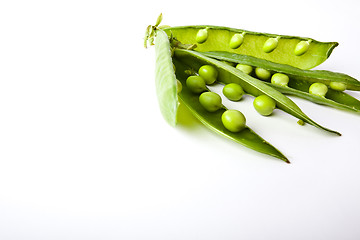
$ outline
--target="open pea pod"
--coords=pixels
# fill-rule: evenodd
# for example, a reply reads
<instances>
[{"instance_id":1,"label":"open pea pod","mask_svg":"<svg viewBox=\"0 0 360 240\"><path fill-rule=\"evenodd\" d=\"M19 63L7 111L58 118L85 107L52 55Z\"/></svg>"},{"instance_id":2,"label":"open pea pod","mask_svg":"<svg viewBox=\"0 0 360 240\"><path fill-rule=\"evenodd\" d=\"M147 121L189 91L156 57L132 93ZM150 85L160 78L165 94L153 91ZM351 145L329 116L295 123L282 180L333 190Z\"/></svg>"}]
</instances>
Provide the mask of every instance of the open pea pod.
<instances>
[{"instance_id":1,"label":"open pea pod","mask_svg":"<svg viewBox=\"0 0 360 240\"><path fill-rule=\"evenodd\" d=\"M257 96L264 94L274 99L278 108L314 126L326 131L339 135L342 135L338 132L322 126L314 121L310 118L290 99L275 89L261 81L252 77L229 65L228 64L209 57L205 56L201 53L195 51L179 49L175 49L175 58L188 65L192 67L197 71L202 65L209 64L214 66L218 69L219 73L218 80L226 84L229 83L237 83L242 86L245 91L246 92L252 95Z\"/></svg>"},{"instance_id":2,"label":"open pea pod","mask_svg":"<svg viewBox=\"0 0 360 240\"><path fill-rule=\"evenodd\" d=\"M307 81L312 83L316 82L320 82L328 85L332 82L338 82L342 83L346 85L348 90L360 91L360 81L348 75L341 73L323 70L305 70L294 67L289 65L276 63L271 61L269 61L251 56L244 55L225 52L221 51L221 52L214 51L216 52L206 52L202 54L220 60L250 65L250 66L259 67L266 69L273 72L278 72L283 73L287 75L292 79L297 79Z\"/></svg>"},{"instance_id":3,"label":"open pea pod","mask_svg":"<svg viewBox=\"0 0 360 240\"><path fill-rule=\"evenodd\" d=\"M185 73L185 68L183 64L175 60L177 73L176 76L171 55L171 50L168 37L161 29L154 29L155 41L155 53L156 57L155 76L156 91L161 112L164 118L170 125L175 126L177 122L179 100L191 111L193 115L205 125L214 131L234 141L254 150L280 159L288 163L289 163L288 159L278 150L255 133L254 131L247 127L238 133L233 133L227 130L223 125L221 119L221 115L227 109L223 108L214 113L211 113L205 110L201 105L199 101L199 96L192 93L186 86L185 82L187 77ZM177 77L182 83L183 87L181 92L178 96L176 87Z\"/></svg>"},{"instance_id":4,"label":"open pea pod","mask_svg":"<svg viewBox=\"0 0 360 240\"><path fill-rule=\"evenodd\" d=\"M289 163L288 159L278 150L273 146L258 135L250 128L247 126L239 132L235 133L230 131L225 128L222 122L221 117L222 115L227 109L224 107L220 109L215 112L209 112L200 104L199 99L199 95L192 92L187 88L186 84L186 80L189 75L186 74L186 70L192 68L177 60L174 58L174 63L176 67L176 76L178 80L182 83L182 90L179 94L180 102L185 105L196 118L206 126L215 132L247 147L258 152L266 154L280 159L288 163Z\"/></svg>"},{"instance_id":5,"label":"open pea pod","mask_svg":"<svg viewBox=\"0 0 360 240\"><path fill-rule=\"evenodd\" d=\"M289 82L289 86L287 87L280 86L265 82L267 84L281 92L285 94L290 95L296 96L310 101L321 105L325 105L331 107L343 110L346 110L358 113L360 113L360 101L350 95L343 92L329 89L324 98L320 96L314 95L309 93L308 90L311 84L305 81L298 80L296 81Z\"/></svg>"},{"instance_id":6,"label":"open pea pod","mask_svg":"<svg viewBox=\"0 0 360 240\"><path fill-rule=\"evenodd\" d=\"M200 52L215 51L223 51L240 54L247 55L297 67L303 69L310 69L322 63L329 57L333 50L338 44L337 42L322 42L309 38L255 32L239 29L218 26L200 25L195 26L181 26L164 28L164 31L170 36L175 38L184 44L196 44L195 50Z\"/></svg>"},{"instance_id":7,"label":"open pea pod","mask_svg":"<svg viewBox=\"0 0 360 240\"><path fill-rule=\"evenodd\" d=\"M178 106L179 104L176 85L176 78L174 69L172 61L170 44L169 39L165 32L160 29L156 30L155 47L156 62L155 67L155 81L156 89L160 110L165 120L172 126L176 126Z\"/></svg>"},{"instance_id":8,"label":"open pea pod","mask_svg":"<svg viewBox=\"0 0 360 240\"><path fill-rule=\"evenodd\" d=\"M327 94L323 97L317 96L309 93L309 88L312 83L317 82L323 83L329 86L331 82L337 82L345 84L349 90L360 90L360 82L352 77L342 73L320 70L303 70L287 65L280 64L257 58L254 57L224 52L208 52L203 54L210 57L215 58L219 60L249 65L253 67L260 67L276 73L283 73L289 76L290 80L287 87L284 87L273 84L267 83L272 87L285 94L292 95L317 103L340 109L353 111L356 112L360 112L360 101L348 94L340 91L336 91L329 88Z\"/></svg>"}]
</instances>

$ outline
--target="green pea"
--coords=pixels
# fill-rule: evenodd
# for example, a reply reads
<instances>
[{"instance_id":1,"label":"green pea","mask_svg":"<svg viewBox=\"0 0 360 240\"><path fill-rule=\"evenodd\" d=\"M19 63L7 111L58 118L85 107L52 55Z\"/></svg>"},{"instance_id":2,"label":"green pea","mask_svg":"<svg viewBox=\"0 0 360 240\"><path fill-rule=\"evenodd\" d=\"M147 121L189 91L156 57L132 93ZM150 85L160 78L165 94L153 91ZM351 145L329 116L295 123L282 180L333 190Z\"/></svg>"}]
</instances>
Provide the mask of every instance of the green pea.
<instances>
[{"instance_id":1,"label":"green pea","mask_svg":"<svg viewBox=\"0 0 360 240\"><path fill-rule=\"evenodd\" d=\"M180 93L182 90L182 86L181 82L177 79L176 84L177 93Z\"/></svg>"},{"instance_id":2,"label":"green pea","mask_svg":"<svg viewBox=\"0 0 360 240\"><path fill-rule=\"evenodd\" d=\"M308 51L310 44L311 41L300 41L296 46L294 50L294 54L297 56L301 56L302 55L306 52Z\"/></svg>"},{"instance_id":3,"label":"green pea","mask_svg":"<svg viewBox=\"0 0 360 240\"><path fill-rule=\"evenodd\" d=\"M282 73L275 73L271 78L271 83L277 85L285 87L288 86L289 78L288 76Z\"/></svg>"},{"instance_id":4,"label":"green pea","mask_svg":"<svg viewBox=\"0 0 360 240\"><path fill-rule=\"evenodd\" d=\"M338 82L330 82L329 86L330 86L331 89L338 91L342 91L346 90L347 87L346 84Z\"/></svg>"},{"instance_id":5,"label":"green pea","mask_svg":"<svg viewBox=\"0 0 360 240\"><path fill-rule=\"evenodd\" d=\"M234 83L230 83L230 84L225 85L222 91L225 97L232 101L239 101L242 97L244 95L244 91L242 87L238 84Z\"/></svg>"},{"instance_id":6,"label":"green pea","mask_svg":"<svg viewBox=\"0 0 360 240\"><path fill-rule=\"evenodd\" d=\"M275 108L276 107L276 103L273 99L266 95L260 95L254 99L253 105L256 111L260 114L264 116L267 116L271 114Z\"/></svg>"},{"instance_id":7,"label":"green pea","mask_svg":"<svg viewBox=\"0 0 360 240\"><path fill-rule=\"evenodd\" d=\"M204 79L206 84L212 84L216 81L218 74L218 72L216 68L210 65L203 65L199 70L199 75Z\"/></svg>"},{"instance_id":8,"label":"green pea","mask_svg":"<svg viewBox=\"0 0 360 240\"><path fill-rule=\"evenodd\" d=\"M255 73L258 78L262 80L266 80L270 79L271 75L270 71L267 70L263 68L259 68L259 67L255 69Z\"/></svg>"},{"instance_id":9,"label":"green pea","mask_svg":"<svg viewBox=\"0 0 360 240\"><path fill-rule=\"evenodd\" d=\"M246 33L241 34L237 33L233 35L229 43L229 47L233 49L236 49L240 47L243 42L244 38L244 34Z\"/></svg>"},{"instance_id":10,"label":"green pea","mask_svg":"<svg viewBox=\"0 0 360 240\"><path fill-rule=\"evenodd\" d=\"M299 125L304 126L305 124L305 122L301 119L300 118L297 122Z\"/></svg>"},{"instance_id":11,"label":"green pea","mask_svg":"<svg viewBox=\"0 0 360 240\"><path fill-rule=\"evenodd\" d=\"M205 91L206 91L206 84L204 79L200 76L189 76L186 81L186 86L194 93L201 93Z\"/></svg>"},{"instance_id":12,"label":"green pea","mask_svg":"<svg viewBox=\"0 0 360 240\"><path fill-rule=\"evenodd\" d=\"M208 32L207 28L203 29L200 29L197 33L196 38L196 42L200 44L204 43L207 40L208 36Z\"/></svg>"},{"instance_id":13,"label":"green pea","mask_svg":"<svg viewBox=\"0 0 360 240\"><path fill-rule=\"evenodd\" d=\"M212 92L205 92L200 95L199 100L200 104L208 111L210 112L214 112L216 111L222 107L222 100L220 96L216 93Z\"/></svg>"},{"instance_id":14,"label":"green pea","mask_svg":"<svg viewBox=\"0 0 360 240\"><path fill-rule=\"evenodd\" d=\"M265 53L269 53L273 51L277 46L278 45L278 41L279 37L275 37L277 38L270 38L266 40L263 46L263 50Z\"/></svg>"},{"instance_id":15,"label":"green pea","mask_svg":"<svg viewBox=\"0 0 360 240\"><path fill-rule=\"evenodd\" d=\"M325 84L321 83L313 83L309 88L309 93L315 95L322 97L326 97L325 96L328 90L328 88Z\"/></svg>"},{"instance_id":16,"label":"green pea","mask_svg":"<svg viewBox=\"0 0 360 240\"><path fill-rule=\"evenodd\" d=\"M248 74L248 75L252 72L253 68L252 66L244 64L237 64L236 68L240 70L246 74Z\"/></svg>"},{"instance_id":17,"label":"green pea","mask_svg":"<svg viewBox=\"0 0 360 240\"><path fill-rule=\"evenodd\" d=\"M222 115L221 119L223 124L226 129L232 132L239 132L245 128L246 126L246 119L245 117L240 111L236 110L226 110Z\"/></svg>"}]
</instances>

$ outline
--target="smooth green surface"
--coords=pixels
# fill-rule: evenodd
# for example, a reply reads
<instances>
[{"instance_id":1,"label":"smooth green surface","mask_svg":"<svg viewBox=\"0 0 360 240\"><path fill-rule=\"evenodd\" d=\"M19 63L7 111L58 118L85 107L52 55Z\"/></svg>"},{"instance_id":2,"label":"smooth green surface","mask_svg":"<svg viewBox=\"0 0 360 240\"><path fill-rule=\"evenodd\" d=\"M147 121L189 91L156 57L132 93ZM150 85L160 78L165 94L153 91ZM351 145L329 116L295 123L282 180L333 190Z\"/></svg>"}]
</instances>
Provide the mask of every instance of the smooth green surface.
<instances>
[{"instance_id":1,"label":"smooth green surface","mask_svg":"<svg viewBox=\"0 0 360 240\"><path fill-rule=\"evenodd\" d=\"M289 81L289 77L285 74L281 73L276 73L272 75L271 79L271 83L277 85L279 85L285 87L287 86Z\"/></svg>"},{"instance_id":2,"label":"smooth green surface","mask_svg":"<svg viewBox=\"0 0 360 240\"><path fill-rule=\"evenodd\" d=\"M229 83L224 86L222 92L226 98L227 98L232 101L239 101L242 97L244 95L244 91L240 85L235 83Z\"/></svg>"},{"instance_id":3,"label":"smooth green surface","mask_svg":"<svg viewBox=\"0 0 360 240\"><path fill-rule=\"evenodd\" d=\"M179 105L177 93L177 82L173 65L171 56L170 45L169 40L167 35L164 31L160 30L156 30L155 47L156 62L155 65L155 79L156 91L158 99L160 110L165 120L172 126L176 126L177 113L178 105Z\"/></svg>"},{"instance_id":4,"label":"smooth green surface","mask_svg":"<svg viewBox=\"0 0 360 240\"><path fill-rule=\"evenodd\" d=\"M206 84L212 84L216 81L218 74L216 68L210 65L205 65L199 68L198 74L205 80Z\"/></svg>"},{"instance_id":5,"label":"smooth green surface","mask_svg":"<svg viewBox=\"0 0 360 240\"><path fill-rule=\"evenodd\" d=\"M255 69L255 73L256 77L262 80L269 80L271 76L271 72L266 69L260 67L256 67Z\"/></svg>"},{"instance_id":6,"label":"smooth green surface","mask_svg":"<svg viewBox=\"0 0 360 240\"><path fill-rule=\"evenodd\" d=\"M200 44L205 42L207 40L208 36L208 34L207 29L202 29L198 30L196 37L196 42Z\"/></svg>"},{"instance_id":7,"label":"smooth green surface","mask_svg":"<svg viewBox=\"0 0 360 240\"><path fill-rule=\"evenodd\" d=\"M237 33L233 35L230 40L229 45L230 48L234 49L238 48L242 44L244 39L244 35L242 34Z\"/></svg>"},{"instance_id":8,"label":"smooth green surface","mask_svg":"<svg viewBox=\"0 0 360 240\"><path fill-rule=\"evenodd\" d=\"M315 95L322 97L326 97L325 96L328 90L328 88L325 84L321 83L314 83L310 85L309 89L309 93Z\"/></svg>"},{"instance_id":9,"label":"smooth green surface","mask_svg":"<svg viewBox=\"0 0 360 240\"><path fill-rule=\"evenodd\" d=\"M207 89L206 86L205 80L200 76L189 76L186 81L186 85L192 92L197 93L201 93L205 91Z\"/></svg>"},{"instance_id":10,"label":"smooth green surface","mask_svg":"<svg viewBox=\"0 0 360 240\"><path fill-rule=\"evenodd\" d=\"M196 38L199 30L207 28L208 37L207 37L206 41L196 47L195 50L200 52L215 51L226 51L232 53L242 54L257 57L279 63L291 65L303 69L310 69L324 62L330 55L332 51L339 43L333 42L320 42L313 39L293 36L281 35L277 42L276 48L269 52L265 52L263 48L266 41L270 38L276 38L280 35L255 32L239 29L216 26L200 25L198 26L183 26L166 28L164 29L169 36L173 36L184 44L196 44L197 42ZM295 55L294 51L298 43L302 41L310 41L311 41L308 50L299 56ZM235 34L245 34L240 46L235 48L229 44Z\"/></svg>"},{"instance_id":11,"label":"smooth green surface","mask_svg":"<svg viewBox=\"0 0 360 240\"><path fill-rule=\"evenodd\" d=\"M290 79L296 79L305 80L311 82L320 82L328 85L332 82L337 82L344 83L347 87L348 90L360 91L360 82L356 79L348 75L341 73L323 70L304 70L287 65L281 64L250 56L243 55L225 52L207 52L203 54L209 57L215 58L219 60L250 65L255 66L269 70L269 71L283 73L289 76Z\"/></svg>"},{"instance_id":12,"label":"smooth green surface","mask_svg":"<svg viewBox=\"0 0 360 240\"><path fill-rule=\"evenodd\" d=\"M218 81L219 81L225 84L232 83L236 83L242 86L244 91L252 95L257 96L265 94L274 99L278 108L292 115L297 118L301 119L305 122L324 130L338 135L342 135L335 131L322 126L314 121L310 118L290 99L278 91L271 87L266 84L260 80L254 78L229 65L215 59L204 56L203 54L195 51L183 50L177 49L179 50L175 50L175 57L180 60L189 65L195 70L196 70L205 64L210 64L216 66L219 72L219 76Z\"/></svg>"},{"instance_id":13,"label":"smooth green surface","mask_svg":"<svg viewBox=\"0 0 360 240\"><path fill-rule=\"evenodd\" d=\"M328 89L328 91L324 99L324 97L317 96L309 93L308 90L311 84L311 83L304 81L298 80L289 82L289 87L283 87L275 85L271 86L284 94L296 96L310 101L322 105L324 105L338 109L352 111L360 113L360 101L348 94L340 91L336 91L332 89Z\"/></svg>"},{"instance_id":14,"label":"smooth green surface","mask_svg":"<svg viewBox=\"0 0 360 240\"><path fill-rule=\"evenodd\" d=\"M228 110L227 110L221 115L222 122L225 128L230 131L235 133L238 132L242 131L245 128L246 124L246 119L244 115L240 111L232 109Z\"/></svg>"},{"instance_id":15,"label":"smooth green surface","mask_svg":"<svg viewBox=\"0 0 360 240\"><path fill-rule=\"evenodd\" d=\"M264 116L269 116L274 110L276 106L276 102L273 99L266 95L260 95L255 98L253 102L253 105L256 111L260 114Z\"/></svg>"},{"instance_id":16,"label":"smooth green surface","mask_svg":"<svg viewBox=\"0 0 360 240\"><path fill-rule=\"evenodd\" d=\"M243 64L238 64L237 63L236 68L247 74L249 74L253 71L253 67L249 65Z\"/></svg>"},{"instance_id":17,"label":"smooth green surface","mask_svg":"<svg viewBox=\"0 0 360 240\"><path fill-rule=\"evenodd\" d=\"M302 55L307 51L308 51L310 45L310 41L300 41L296 46L294 50L294 54L297 56L301 56Z\"/></svg>"},{"instance_id":18,"label":"smooth green surface","mask_svg":"<svg viewBox=\"0 0 360 240\"><path fill-rule=\"evenodd\" d=\"M338 82L330 82L329 87L334 90L338 91L342 91L346 90L346 84Z\"/></svg>"},{"instance_id":19,"label":"smooth green surface","mask_svg":"<svg viewBox=\"0 0 360 240\"><path fill-rule=\"evenodd\" d=\"M200 95L199 97L199 101L202 106L208 111L210 112L214 112L218 110L222 107L222 100L220 96L217 93L208 91L210 92L205 92Z\"/></svg>"},{"instance_id":20,"label":"smooth green surface","mask_svg":"<svg viewBox=\"0 0 360 240\"><path fill-rule=\"evenodd\" d=\"M186 105L186 106L196 118L206 126L215 132L236 142L242 145L258 152L262 153L284 160L285 162L289 162L285 156L282 153L269 143L256 134L253 130L246 126L241 132L234 133L226 129L223 124L221 118L222 114L228 109L224 108L224 107L215 112L209 112L200 104L199 99L199 94L195 94L186 87L185 82L188 76L184 71L192 68L177 60L173 59L176 66L176 75L179 80L182 83L183 87L182 91L179 94L182 104Z\"/></svg>"},{"instance_id":21,"label":"smooth green surface","mask_svg":"<svg viewBox=\"0 0 360 240\"><path fill-rule=\"evenodd\" d=\"M339 109L360 112L360 101L357 99L346 93L329 89L325 97L325 98L310 94L308 92L311 84L316 81L329 84L333 81L337 83L342 83L352 90L360 90L360 82L357 80L345 74L320 70L303 70L286 65L271 62L253 57L235 54L230 54L223 52L214 52L210 53L202 53L208 56L213 57L222 61L227 61L236 63L249 64L253 66L260 66L271 70L271 71L284 73L288 75L290 79L288 86L290 87L283 87L271 84L272 87L285 94L293 95L322 105L325 105Z\"/></svg>"},{"instance_id":22,"label":"smooth green surface","mask_svg":"<svg viewBox=\"0 0 360 240\"><path fill-rule=\"evenodd\" d=\"M270 38L266 40L263 46L263 50L265 53L269 53L276 49L276 48L278 45L278 38Z\"/></svg>"}]
</instances>

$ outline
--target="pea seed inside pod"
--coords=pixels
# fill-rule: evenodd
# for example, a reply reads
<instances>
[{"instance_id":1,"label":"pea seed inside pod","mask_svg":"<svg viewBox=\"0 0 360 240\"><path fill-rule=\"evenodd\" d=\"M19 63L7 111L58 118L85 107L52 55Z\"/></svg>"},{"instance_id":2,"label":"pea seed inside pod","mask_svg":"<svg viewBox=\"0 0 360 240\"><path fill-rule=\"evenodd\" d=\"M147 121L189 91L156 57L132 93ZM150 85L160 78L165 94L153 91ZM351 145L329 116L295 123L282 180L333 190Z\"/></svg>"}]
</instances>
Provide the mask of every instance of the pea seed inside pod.
<instances>
[{"instance_id":1,"label":"pea seed inside pod","mask_svg":"<svg viewBox=\"0 0 360 240\"><path fill-rule=\"evenodd\" d=\"M346 84L339 82L329 82L331 83L329 85L331 89L338 91L342 91L346 90L347 86L346 88Z\"/></svg>"},{"instance_id":2,"label":"pea seed inside pod","mask_svg":"<svg viewBox=\"0 0 360 240\"><path fill-rule=\"evenodd\" d=\"M271 72L263 68L259 68L259 67L255 69L255 73L258 78L262 80L269 80L271 76Z\"/></svg>"},{"instance_id":3,"label":"pea seed inside pod","mask_svg":"<svg viewBox=\"0 0 360 240\"><path fill-rule=\"evenodd\" d=\"M265 53L269 53L271 52L277 47L278 43L279 37L275 37L277 38L270 38L266 40L263 46L263 50Z\"/></svg>"},{"instance_id":4,"label":"pea seed inside pod","mask_svg":"<svg viewBox=\"0 0 360 240\"><path fill-rule=\"evenodd\" d=\"M253 105L256 111L261 114L261 115L266 116L270 115L272 113L276 106L276 102L273 99L266 95L260 95L254 99Z\"/></svg>"},{"instance_id":5,"label":"pea seed inside pod","mask_svg":"<svg viewBox=\"0 0 360 240\"><path fill-rule=\"evenodd\" d=\"M182 86L181 82L177 79L176 84L177 93L180 93L182 90Z\"/></svg>"},{"instance_id":6,"label":"pea seed inside pod","mask_svg":"<svg viewBox=\"0 0 360 240\"><path fill-rule=\"evenodd\" d=\"M208 32L207 28L203 29L200 29L197 33L196 38L196 42L200 44L204 43L207 40L208 36Z\"/></svg>"},{"instance_id":7,"label":"pea seed inside pod","mask_svg":"<svg viewBox=\"0 0 360 240\"><path fill-rule=\"evenodd\" d=\"M244 95L244 91L242 87L238 84L234 83L230 83L224 86L222 91L225 97L232 101L239 101L242 97Z\"/></svg>"},{"instance_id":8,"label":"pea seed inside pod","mask_svg":"<svg viewBox=\"0 0 360 240\"><path fill-rule=\"evenodd\" d=\"M200 76L204 79L206 84L212 84L216 81L218 76L218 72L216 68L214 66L210 65L203 65L199 70L198 72Z\"/></svg>"},{"instance_id":9,"label":"pea seed inside pod","mask_svg":"<svg viewBox=\"0 0 360 240\"><path fill-rule=\"evenodd\" d=\"M252 72L253 68L252 66L244 64L239 64L241 63L237 64L236 68L248 75Z\"/></svg>"},{"instance_id":10,"label":"pea seed inside pod","mask_svg":"<svg viewBox=\"0 0 360 240\"><path fill-rule=\"evenodd\" d=\"M288 86L289 78L288 76L282 73L275 73L271 78L271 83L277 85L284 87L287 87Z\"/></svg>"},{"instance_id":11,"label":"pea seed inside pod","mask_svg":"<svg viewBox=\"0 0 360 240\"><path fill-rule=\"evenodd\" d=\"M221 119L223 124L226 129L232 132L239 132L245 128L246 126L246 119L245 117L240 111L236 110L227 110L222 114Z\"/></svg>"},{"instance_id":12,"label":"pea seed inside pod","mask_svg":"<svg viewBox=\"0 0 360 240\"><path fill-rule=\"evenodd\" d=\"M300 41L296 46L294 50L294 54L297 56L301 56L302 55L308 51L310 45L310 41L306 41L302 40L304 41Z\"/></svg>"},{"instance_id":13,"label":"pea seed inside pod","mask_svg":"<svg viewBox=\"0 0 360 240\"><path fill-rule=\"evenodd\" d=\"M199 101L202 106L208 111L210 112L214 112L218 110L222 107L222 100L220 96L216 93L212 92L203 92L199 97Z\"/></svg>"},{"instance_id":14,"label":"pea seed inside pod","mask_svg":"<svg viewBox=\"0 0 360 240\"><path fill-rule=\"evenodd\" d=\"M244 33L241 34L237 33L233 35L229 43L229 47L233 49L236 49L240 47L243 42L244 38Z\"/></svg>"},{"instance_id":15,"label":"pea seed inside pod","mask_svg":"<svg viewBox=\"0 0 360 240\"><path fill-rule=\"evenodd\" d=\"M194 93L201 93L205 91L206 91L206 86L205 81L202 77L198 76L189 76L186 81L186 86Z\"/></svg>"},{"instance_id":16,"label":"pea seed inside pod","mask_svg":"<svg viewBox=\"0 0 360 240\"><path fill-rule=\"evenodd\" d=\"M325 84L321 83L313 83L309 88L309 93L315 95L322 97L326 97L325 96L328 90L328 88Z\"/></svg>"}]
</instances>

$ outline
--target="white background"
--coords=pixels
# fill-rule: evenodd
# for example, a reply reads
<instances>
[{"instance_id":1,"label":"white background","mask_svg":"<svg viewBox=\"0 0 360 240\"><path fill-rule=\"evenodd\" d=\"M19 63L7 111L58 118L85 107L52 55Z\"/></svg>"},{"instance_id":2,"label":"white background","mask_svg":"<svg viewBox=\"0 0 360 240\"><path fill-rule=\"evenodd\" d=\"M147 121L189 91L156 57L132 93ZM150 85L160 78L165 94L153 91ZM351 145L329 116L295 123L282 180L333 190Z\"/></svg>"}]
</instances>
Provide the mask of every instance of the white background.
<instances>
[{"instance_id":1,"label":"white background","mask_svg":"<svg viewBox=\"0 0 360 240\"><path fill-rule=\"evenodd\" d=\"M256 31L310 37L323 41L336 41L340 43L328 60L317 68L343 72L360 79L359 57L360 19L357 1L220 1L216 2L178 1L1 1L0 6L0 239L70 239L175 240L260 239L327 239L360 239L360 154L360 115L337 110L292 98L313 119L323 125L341 132L343 136L337 137L309 125L299 126L293 116L277 111L270 117L262 117L253 110L249 96L234 105L227 102L228 106L243 111L251 128L282 151L292 163L288 164L238 145L213 133L195 121L180 124L175 128L168 126L159 112L154 85L154 48L143 49L143 38L146 26L154 23L160 11L164 16L163 24L174 26L195 24L221 25ZM360 93L351 93L355 97L360 98Z\"/></svg>"}]
</instances>

